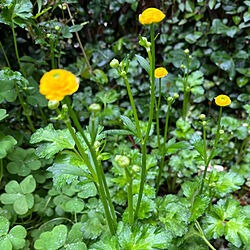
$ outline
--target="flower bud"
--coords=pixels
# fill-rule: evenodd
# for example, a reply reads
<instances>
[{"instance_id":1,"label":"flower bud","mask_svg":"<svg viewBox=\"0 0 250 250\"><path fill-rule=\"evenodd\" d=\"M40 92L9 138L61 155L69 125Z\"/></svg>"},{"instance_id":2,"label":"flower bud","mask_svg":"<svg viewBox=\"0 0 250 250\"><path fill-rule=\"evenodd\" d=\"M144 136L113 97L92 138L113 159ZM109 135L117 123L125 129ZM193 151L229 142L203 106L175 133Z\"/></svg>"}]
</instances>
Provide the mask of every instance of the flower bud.
<instances>
[{"instance_id":1,"label":"flower bud","mask_svg":"<svg viewBox=\"0 0 250 250\"><path fill-rule=\"evenodd\" d=\"M101 144L99 141L95 141L94 146L94 147L97 152Z\"/></svg>"},{"instance_id":2,"label":"flower bud","mask_svg":"<svg viewBox=\"0 0 250 250\"><path fill-rule=\"evenodd\" d=\"M125 167L129 166L130 162L130 159L126 156L120 156L117 162L120 167Z\"/></svg>"},{"instance_id":3,"label":"flower bud","mask_svg":"<svg viewBox=\"0 0 250 250\"><path fill-rule=\"evenodd\" d=\"M126 75L126 72L124 71L123 71L119 74L123 77L127 76Z\"/></svg>"},{"instance_id":4,"label":"flower bud","mask_svg":"<svg viewBox=\"0 0 250 250\"><path fill-rule=\"evenodd\" d=\"M189 59L192 59L192 57L193 56L189 55Z\"/></svg>"},{"instance_id":5,"label":"flower bud","mask_svg":"<svg viewBox=\"0 0 250 250\"><path fill-rule=\"evenodd\" d=\"M57 25L53 28L57 31L61 30L59 29L61 28Z\"/></svg>"},{"instance_id":6,"label":"flower bud","mask_svg":"<svg viewBox=\"0 0 250 250\"><path fill-rule=\"evenodd\" d=\"M52 110L57 109L60 103L58 102L60 101L53 100L55 101L50 100L48 103L48 108Z\"/></svg>"},{"instance_id":7,"label":"flower bud","mask_svg":"<svg viewBox=\"0 0 250 250\"><path fill-rule=\"evenodd\" d=\"M222 135L224 134L224 130L219 130L219 134Z\"/></svg>"},{"instance_id":8,"label":"flower bud","mask_svg":"<svg viewBox=\"0 0 250 250\"><path fill-rule=\"evenodd\" d=\"M97 158L98 161L102 161L103 160L103 156L102 155L98 155Z\"/></svg>"},{"instance_id":9,"label":"flower bud","mask_svg":"<svg viewBox=\"0 0 250 250\"><path fill-rule=\"evenodd\" d=\"M186 54L188 54L190 52L189 49L185 49L184 52Z\"/></svg>"},{"instance_id":10,"label":"flower bud","mask_svg":"<svg viewBox=\"0 0 250 250\"><path fill-rule=\"evenodd\" d=\"M171 101L172 103L174 99L173 98L173 97L169 97L168 96L167 101L171 103Z\"/></svg>"},{"instance_id":11,"label":"flower bud","mask_svg":"<svg viewBox=\"0 0 250 250\"><path fill-rule=\"evenodd\" d=\"M187 93L188 92L192 91L191 90L191 89L188 85L186 88Z\"/></svg>"},{"instance_id":12,"label":"flower bud","mask_svg":"<svg viewBox=\"0 0 250 250\"><path fill-rule=\"evenodd\" d=\"M119 66L119 61L118 60L114 58L110 63L110 67L112 68L116 68L115 69Z\"/></svg>"},{"instance_id":13,"label":"flower bud","mask_svg":"<svg viewBox=\"0 0 250 250\"><path fill-rule=\"evenodd\" d=\"M51 34L47 34L46 37L50 39L51 37L52 39L52 35Z\"/></svg>"},{"instance_id":14,"label":"flower bud","mask_svg":"<svg viewBox=\"0 0 250 250\"><path fill-rule=\"evenodd\" d=\"M182 63L180 67L183 69L185 69L187 67L183 64Z\"/></svg>"},{"instance_id":15,"label":"flower bud","mask_svg":"<svg viewBox=\"0 0 250 250\"><path fill-rule=\"evenodd\" d=\"M206 115L204 114L200 114L199 117L199 119L204 120L206 117Z\"/></svg>"},{"instance_id":16,"label":"flower bud","mask_svg":"<svg viewBox=\"0 0 250 250\"><path fill-rule=\"evenodd\" d=\"M138 165L134 165L133 164L132 169L134 172L139 172L140 171L140 167Z\"/></svg>"},{"instance_id":17,"label":"flower bud","mask_svg":"<svg viewBox=\"0 0 250 250\"><path fill-rule=\"evenodd\" d=\"M179 98L179 94L178 93L174 93L173 97L175 98L173 99L178 99Z\"/></svg>"},{"instance_id":18,"label":"flower bud","mask_svg":"<svg viewBox=\"0 0 250 250\"><path fill-rule=\"evenodd\" d=\"M68 107L67 104L63 104L62 106L62 110L63 112L67 112L68 111Z\"/></svg>"},{"instance_id":19,"label":"flower bud","mask_svg":"<svg viewBox=\"0 0 250 250\"><path fill-rule=\"evenodd\" d=\"M204 126L208 123L206 121L202 121L202 125Z\"/></svg>"},{"instance_id":20,"label":"flower bud","mask_svg":"<svg viewBox=\"0 0 250 250\"><path fill-rule=\"evenodd\" d=\"M89 106L89 111L95 113L95 112L99 112L101 109L101 105L96 103L94 103Z\"/></svg>"}]
</instances>

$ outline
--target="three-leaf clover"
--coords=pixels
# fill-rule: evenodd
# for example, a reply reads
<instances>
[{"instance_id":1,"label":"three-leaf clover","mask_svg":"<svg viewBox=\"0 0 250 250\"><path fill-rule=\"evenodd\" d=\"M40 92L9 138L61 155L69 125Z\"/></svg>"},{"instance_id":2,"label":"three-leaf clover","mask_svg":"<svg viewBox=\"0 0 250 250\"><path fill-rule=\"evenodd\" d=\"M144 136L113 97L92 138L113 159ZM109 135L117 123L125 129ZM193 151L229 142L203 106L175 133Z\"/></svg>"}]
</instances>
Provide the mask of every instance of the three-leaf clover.
<instances>
[{"instance_id":1,"label":"three-leaf clover","mask_svg":"<svg viewBox=\"0 0 250 250\"><path fill-rule=\"evenodd\" d=\"M20 184L17 181L13 180L8 183L5 187L5 189L6 193L3 193L0 197L0 201L4 204L13 204L14 209L17 214L22 215L27 214L28 210L32 208L34 204L34 198L32 194L36 187L36 182L32 175L28 175Z\"/></svg>"},{"instance_id":2,"label":"three-leaf clover","mask_svg":"<svg viewBox=\"0 0 250 250\"><path fill-rule=\"evenodd\" d=\"M19 249L23 249L23 248L25 244L25 240L24 238L26 237L27 233L24 227L20 225L14 226L9 232L9 228L10 224L7 218L0 216L0 249L4 250Z\"/></svg>"}]
</instances>

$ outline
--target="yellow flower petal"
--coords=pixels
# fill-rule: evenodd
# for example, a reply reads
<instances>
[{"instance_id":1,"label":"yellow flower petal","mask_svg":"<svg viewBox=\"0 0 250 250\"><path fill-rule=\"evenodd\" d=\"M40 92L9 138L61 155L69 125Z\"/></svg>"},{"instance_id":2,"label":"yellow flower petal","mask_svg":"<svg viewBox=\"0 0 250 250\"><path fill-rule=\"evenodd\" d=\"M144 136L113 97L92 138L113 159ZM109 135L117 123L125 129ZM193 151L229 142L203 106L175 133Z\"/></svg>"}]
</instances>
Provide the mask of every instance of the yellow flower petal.
<instances>
[{"instance_id":1,"label":"yellow flower petal","mask_svg":"<svg viewBox=\"0 0 250 250\"><path fill-rule=\"evenodd\" d=\"M42 77L40 81L40 93L44 95L45 95L46 99L54 101L61 101L66 96L74 93L78 90L79 84L79 82L76 76L70 72L62 69L54 69L50 71L45 73Z\"/></svg>"},{"instance_id":2,"label":"yellow flower petal","mask_svg":"<svg viewBox=\"0 0 250 250\"><path fill-rule=\"evenodd\" d=\"M140 23L144 25L147 24L158 23L162 21L165 17L165 15L161 10L154 8L149 8L145 10L144 10L140 16L139 14L139 19Z\"/></svg>"},{"instance_id":3,"label":"yellow flower petal","mask_svg":"<svg viewBox=\"0 0 250 250\"><path fill-rule=\"evenodd\" d=\"M165 68L161 67L160 67L156 69L155 70L154 74L156 78L161 78L165 77L168 73L168 72Z\"/></svg>"},{"instance_id":4,"label":"yellow flower petal","mask_svg":"<svg viewBox=\"0 0 250 250\"><path fill-rule=\"evenodd\" d=\"M223 106L221 107L227 106L231 104L231 99L226 95L220 95L215 98L215 103L219 106Z\"/></svg>"}]
</instances>

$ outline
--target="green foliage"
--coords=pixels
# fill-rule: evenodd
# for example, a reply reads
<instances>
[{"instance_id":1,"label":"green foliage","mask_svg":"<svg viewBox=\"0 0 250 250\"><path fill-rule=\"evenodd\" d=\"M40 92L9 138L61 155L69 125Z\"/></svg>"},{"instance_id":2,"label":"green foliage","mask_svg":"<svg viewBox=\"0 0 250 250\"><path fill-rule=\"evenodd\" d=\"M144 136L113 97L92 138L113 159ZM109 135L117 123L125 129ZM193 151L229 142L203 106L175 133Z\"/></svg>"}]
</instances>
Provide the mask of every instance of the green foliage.
<instances>
[{"instance_id":1,"label":"green foliage","mask_svg":"<svg viewBox=\"0 0 250 250\"><path fill-rule=\"evenodd\" d=\"M249 244L249 237L247 236L250 232L249 225L249 220L244 213L242 208L239 206L239 202L231 198L228 198L223 200L219 200L216 205L214 205L211 211L206 216L203 220L204 231L207 237L216 239L224 235L227 240L237 247L241 247L244 243L247 247Z\"/></svg>"},{"instance_id":2,"label":"green foliage","mask_svg":"<svg viewBox=\"0 0 250 250\"><path fill-rule=\"evenodd\" d=\"M5 187L5 189L6 193L1 194L0 199L3 204L13 204L14 211L18 214L21 215L27 214L28 210L32 208L34 204L34 198L32 194L34 191L36 187L36 182L32 175L29 175L19 183L17 181L13 180L8 183Z\"/></svg>"},{"instance_id":3,"label":"green foliage","mask_svg":"<svg viewBox=\"0 0 250 250\"><path fill-rule=\"evenodd\" d=\"M5 136L1 131L0 134L0 159L4 158L7 154L7 152L11 150L16 143L17 145L17 142L12 136L8 135Z\"/></svg>"},{"instance_id":4,"label":"green foliage","mask_svg":"<svg viewBox=\"0 0 250 250\"><path fill-rule=\"evenodd\" d=\"M17 174L21 176L25 176L29 175L32 171L38 170L41 166L41 162L40 162L35 154L35 149L30 148L30 149L25 150L19 147L14 151L9 154L8 153L8 158L11 162L8 163L7 168L10 174Z\"/></svg>"},{"instance_id":5,"label":"green foliage","mask_svg":"<svg viewBox=\"0 0 250 250\"><path fill-rule=\"evenodd\" d=\"M34 144L35 143L40 143L36 150L37 157L49 159L55 154L63 150L64 149L74 149L74 145L75 145L74 141L69 132L68 129L60 130L55 130L52 124L49 124L47 127L38 129L35 133L31 136L30 143Z\"/></svg>"},{"instance_id":6,"label":"green foliage","mask_svg":"<svg viewBox=\"0 0 250 250\"><path fill-rule=\"evenodd\" d=\"M26 230L23 226L19 225L12 227L10 231L9 230L10 222L5 217L1 216L0 217L0 246L1 248L6 250L17 249L23 249L23 248L25 245L25 238L27 234Z\"/></svg>"}]
</instances>

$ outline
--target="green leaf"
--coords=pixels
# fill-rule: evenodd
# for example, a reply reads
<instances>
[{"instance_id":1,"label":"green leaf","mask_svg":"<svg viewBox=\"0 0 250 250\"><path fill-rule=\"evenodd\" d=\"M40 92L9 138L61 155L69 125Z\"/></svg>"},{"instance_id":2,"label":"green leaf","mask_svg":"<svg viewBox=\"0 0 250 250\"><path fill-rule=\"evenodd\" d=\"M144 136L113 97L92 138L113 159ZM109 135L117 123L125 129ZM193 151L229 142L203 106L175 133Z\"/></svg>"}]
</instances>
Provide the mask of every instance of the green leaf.
<instances>
[{"instance_id":1,"label":"green leaf","mask_svg":"<svg viewBox=\"0 0 250 250\"><path fill-rule=\"evenodd\" d=\"M58 249L64 245L66 241L67 235L67 227L64 225L58 225L60 226L56 226L51 232L45 232L41 234L39 239L35 241L34 248L35 246L35 249L49 250L54 249Z\"/></svg>"},{"instance_id":2,"label":"green leaf","mask_svg":"<svg viewBox=\"0 0 250 250\"><path fill-rule=\"evenodd\" d=\"M119 245L118 240L116 236L111 236L113 237L106 237L103 239L99 241L98 241L92 245L91 245L89 249L92 250L115 250L119 249Z\"/></svg>"},{"instance_id":3,"label":"green leaf","mask_svg":"<svg viewBox=\"0 0 250 250\"><path fill-rule=\"evenodd\" d=\"M67 212L69 212L73 214L78 213L79 213L83 210L84 206L84 202L76 198L72 198L74 199L71 199L65 203L63 205L63 209Z\"/></svg>"},{"instance_id":4,"label":"green leaf","mask_svg":"<svg viewBox=\"0 0 250 250\"><path fill-rule=\"evenodd\" d=\"M25 238L27 234L26 230L23 226L19 225L17 225L10 230L9 234L9 238L11 242L14 249L22 249L24 247L25 243Z\"/></svg>"},{"instance_id":5,"label":"green leaf","mask_svg":"<svg viewBox=\"0 0 250 250\"><path fill-rule=\"evenodd\" d=\"M108 83L108 78L106 74L104 73L105 72L99 69L96 69L93 71L94 75L89 78L93 81L98 82L98 83L103 84L103 85Z\"/></svg>"},{"instance_id":6,"label":"green leaf","mask_svg":"<svg viewBox=\"0 0 250 250\"><path fill-rule=\"evenodd\" d=\"M90 198L88 197L93 197L97 195L97 190L93 182L89 182L91 183L87 183L82 185L79 183L80 188L82 191L78 193L78 197L85 199Z\"/></svg>"},{"instance_id":7,"label":"green leaf","mask_svg":"<svg viewBox=\"0 0 250 250\"><path fill-rule=\"evenodd\" d=\"M228 26L223 23L220 19L214 19L212 23L212 28L211 26L210 33L213 34L221 34L231 37L231 38L235 36L235 35L238 31L237 27L235 26L228 27Z\"/></svg>"},{"instance_id":8,"label":"green leaf","mask_svg":"<svg viewBox=\"0 0 250 250\"><path fill-rule=\"evenodd\" d=\"M7 167L8 171L12 174L17 174L21 176L25 176L29 175L32 170L37 170L41 167L41 163L38 159L38 158L35 154L35 149L32 148L25 150L19 147L9 154L8 155L8 159L12 161L8 163Z\"/></svg>"},{"instance_id":9,"label":"green leaf","mask_svg":"<svg viewBox=\"0 0 250 250\"><path fill-rule=\"evenodd\" d=\"M120 117L122 120L126 129L131 130L129 131L133 132L134 135L137 135L137 132L135 124L126 116L121 115Z\"/></svg>"},{"instance_id":10,"label":"green leaf","mask_svg":"<svg viewBox=\"0 0 250 250\"><path fill-rule=\"evenodd\" d=\"M148 74L149 76L150 74L150 65L146 59L141 56L136 54L136 56L135 54L136 59L141 66L141 67L145 69L145 70Z\"/></svg>"},{"instance_id":11,"label":"green leaf","mask_svg":"<svg viewBox=\"0 0 250 250\"><path fill-rule=\"evenodd\" d=\"M240 175L230 171L231 172L226 173L222 172L218 173L219 176L218 181L217 181L211 185L213 186L215 191L222 197L229 193L234 191L240 189L240 186L243 185L244 181L244 178Z\"/></svg>"},{"instance_id":12,"label":"green leaf","mask_svg":"<svg viewBox=\"0 0 250 250\"><path fill-rule=\"evenodd\" d=\"M65 246L65 250L87 250L87 246L86 245L84 242L79 242L75 243L68 244Z\"/></svg>"},{"instance_id":13,"label":"green leaf","mask_svg":"<svg viewBox=\"0 0 250 250\"><path fill-rule=\"evenodd\" d=\"M36 154L41 158L44 158L49 159L55 154L63 150L64 149L73 149L75 145L75 143L68 129L60 130L55 130L52 124L49 124L47 127L38 129L35 133L31 136L30 143L34 144L35 143L40 143L36 150Z\"/></svg>"},{"instance_id":14,"label":"green leaf","mask_svg":"<svg viewBox=\"0 0 250 250\"><path fill-rule=\"evenodd\" d=\"M123 130L115 129L112 129L104 131L104 134L111 135L133 135L134 133L135 132L130 132L132 131L121 129Z\"/></svg>"},{"instance_id":15,"label":"green leaf","mask_svg":"<svg viewBox=\"0 0 250 250\"><path fill-rule=\"evenodd\" d=\"M10 151L14 146L15 144L16 146L17 142L13 137L9 135L5 136L1 131L0 133L0 159L4 158L7 154L9 150Z\"/></svg>"},{"instance_id":16,"label":"green leaf","mask_svg":"<svg viewBox=\"0 0 250 250\"><path fill-rule=\"evenodd\" d=\"M171 153L171 154L176 152L181 149L185 149L190 148L190 144L186 141L183 141L175 143L173 141L169 140L167 144L166 145L166 153ZM171 143L173 142L173 144Z\"/></svg>"},{"instance_id":17,"label":"green leaf","mask_svg":"<svg viewBox=\"0 0 250 250\"><path fill-rule=\"evenodd\" d=\"M246 76L246 77L250 77L250 68L236 68L237 71L242 74Z\"/></svg>"},{"instance_id":18,"label":"green leaf","mask_svg":"<svg viewBox=\"0 0 250 250\"><path fill-rule=\"evenodd\" d=\"M194 147L198 153L199 153L203 160L204 158L205 160L205 154L204 150L203 141L201 137L196 133L195 133L193 134L192 134L190 138L190 142Z\"/></svg>"},{"instance_id":19,"label":"green leaf","mask_svg":"<svg viewBox=\"0 0 250 250\"><path fill-rule=\"evenodd\" d=\"M240 88L247 84L249 80L247 77L243 76L239 77L237 77L237 81L236 79L237 84Z\"/></svg>"},{"instance_id":20,"label":"green leaf","mask_svg":"<svg viewBox=\"0 0 250 250\"><path fill-rule=\"evenodd\" d=\"M9 229L9 224L10 224L7 218L6 218L2 216L0 216L0 237L6 235L8 233Z\"/></svg>"},{"instance_id":21,"label":"green leaf","mask_svg":"<svg viewBox=\"0 0 250 250\"><path fill-rule=\"evenodd\" d=\"M83 27L83 25L74 25L70 27L69 30L71 32L76 32L80 31Z\"/></svg>"},{"instance_id":22,"label":"green leaf","mask_svg":"<svg viewBox=\"0 0 250 250\"><path fill-rule=\"evenodd\" d=\"M106 106L107 103L112 103L116 101L118 99L119 95L116 90L112 89L111 89L107 91L101 91L96 94L96 97Z\"/></svg>"},{"instance_id":23,"label":"green leaf","mask_svg":"<svg viewBox=\"0 0 250 250\"><path fill-rule=\"evenodd\" d=\"M229 73L230 80L234 80L233 79L235 75L235 65L233 60L231 56L227 53L224 51L218 51L213 53L212 53L211 57L210 57L213 62L220 68L225 71Z\"/></svg>"},{"instance_id":24,"label":"green leaf","mask_svg":"<svg viewBox=\"0 0 250 250\"><path fill-rule=\"evenodd\" d=\"M12 18L19 17L23 19L27 19L31 17L32 15L32 10L33 6L30 0L16 0L15 2L15 6L13 11Z\"/></svg>"},{"instance_id":25,"label":"green leaf","mask_svg":"<svg viewBox=\"0 0 250 250\"><path fill-rule=\"evenodd\" d=\"M67 240L67 244L76 243L82 241L83 235L83 233L81 229L82 227L82 223L75 223L72 227L68 235Z\"/></svg>"},{"instance_id":26,"label":"green leaf","mask_svg":"<svg viewBox=\"0 0 250 250\"><path fill-rule=\"evenodd\" d=\"M20 184L20 187L23 194L28 194L34 192L34 191L36 187L36 182L33 176L31 175L27 176Z\"/></svg>"},{"instance_id":27,"label":"green leaf","mask_svg":"<svg viewBox=\"0 0 250 250\"><path fill-rule=\"evenodd\" d=\"M187 226L188 224L188 220L190 216L190 213L187 207L185 207L183 203L180 202L176 196L172 195L169 195L165 196L159 207L159 220L165 224L165 228L175 237L182 236L188 230Z\"/></svg>"},{"instance_id":28,"label":"green leaf","mask_svg":"<svg viewBox=\"0 0 250 250\"><path fill-rule=\"evenodd\" d=\"M9 115L5 113L7 113L5 109L0 109L0 121L7 117Z\"/></svg>"},{"instance_id":29,"label":"green leaf","mask_svg":"<svg viewBox=\"0 0 250 250\"><path fill-rule=\"evenodd\" d=\"M185 37L185 39L188 43L193 44L197 42L197 40L204 34L201 32L197 32L199 31L196 32L187 34Z\"/></svg>"},{"instance_id":30,"label":"green leaf","mask_svg":"<svg viewBox=\"0 0 250 250\"><path fill-rule=\"evenodd\" d=\"M187 12L194 12L195 7L194 3L190 0L187 0L185 3L185 8Z\"/></svg>"}]
</instances>

